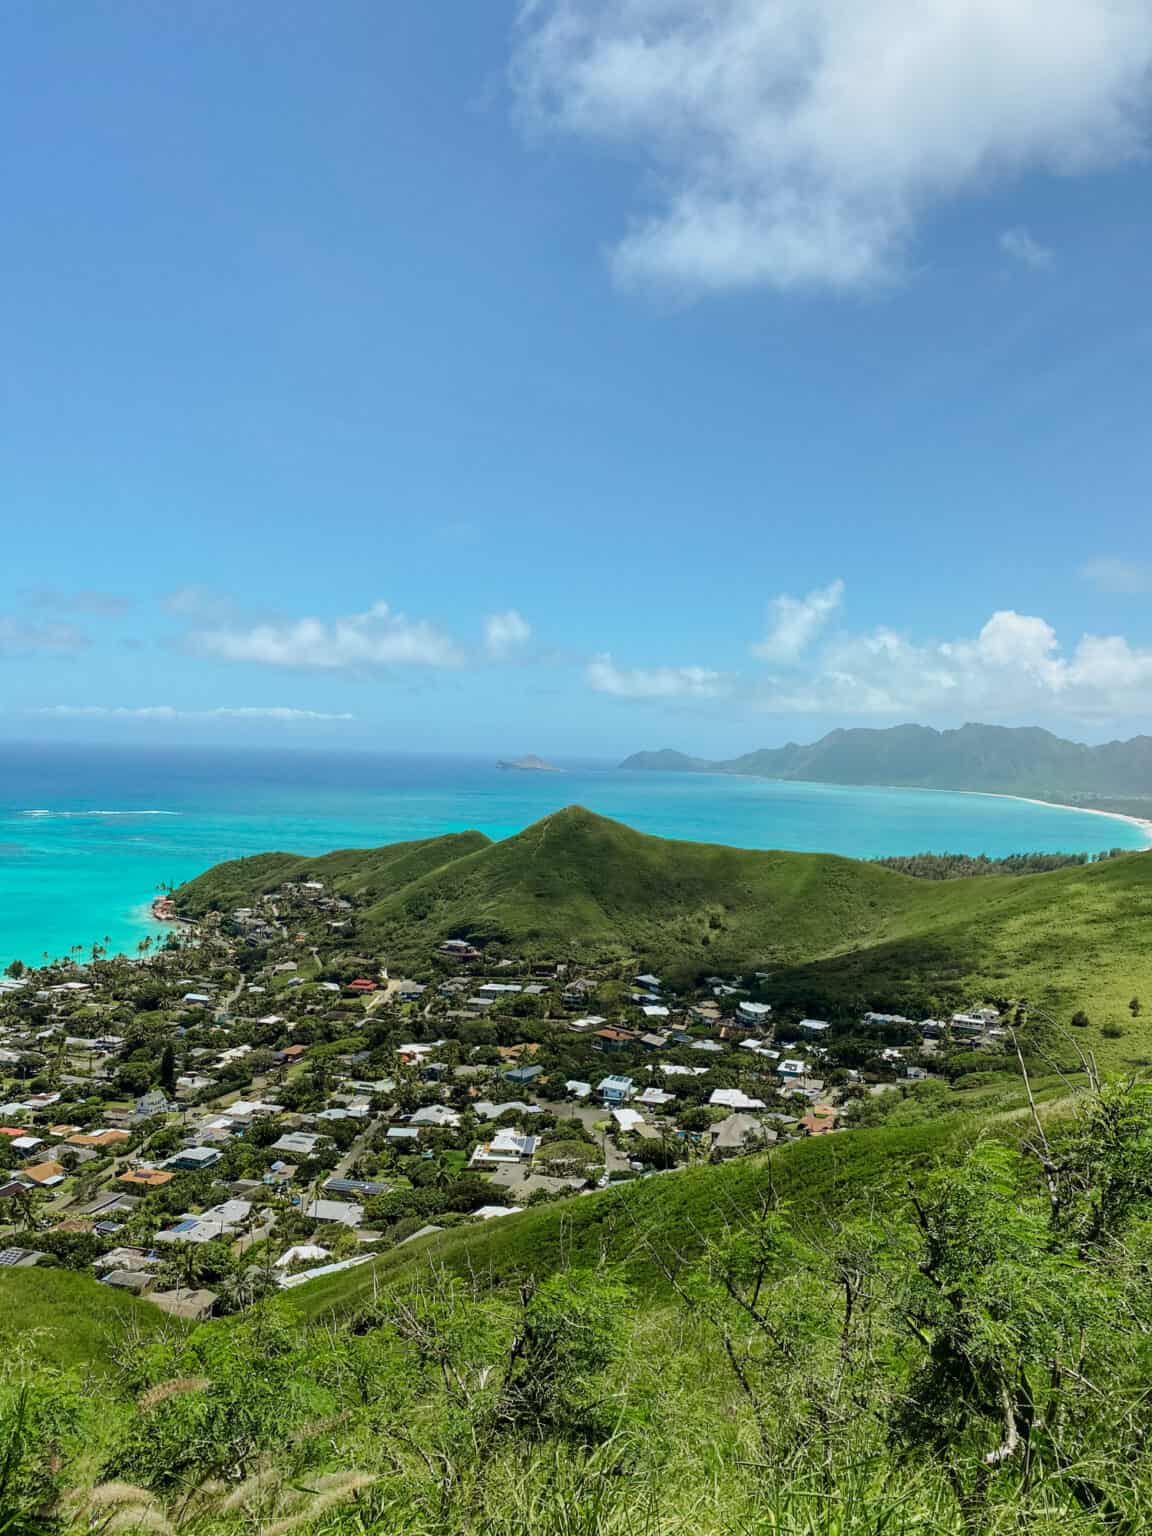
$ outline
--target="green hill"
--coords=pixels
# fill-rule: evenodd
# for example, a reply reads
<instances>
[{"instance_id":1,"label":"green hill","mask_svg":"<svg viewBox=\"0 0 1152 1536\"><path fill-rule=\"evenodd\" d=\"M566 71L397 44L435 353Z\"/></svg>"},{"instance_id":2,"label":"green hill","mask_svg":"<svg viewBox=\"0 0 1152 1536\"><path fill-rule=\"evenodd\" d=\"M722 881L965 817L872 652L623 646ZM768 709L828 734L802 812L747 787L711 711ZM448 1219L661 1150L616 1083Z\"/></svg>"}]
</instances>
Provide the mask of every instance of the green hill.
<instances>
[{"instance_id":1,"label":"green hill","mask_svg":"<svg viewBox=\"0 0 1152 1536\"><path fill-rule=\"evenodd\" d=\"M362 852L345 851L314 860L275 855L222 865L177 891L177 906L190 916L247 902L286 879L318 878L359 900L356 945L370 944L397 963L420 963L447 937L462 937L524 955L575 956L584 960L636 957L680 976L755 968L770 972L769 986L780 998L883 1006L1000 995L1025 998L1064 1015L1086 1008L1094 1026L1127 1027L1131 997L1152 998L1152 955L1146 941L1152 914L1152 859L1140 853L1043 874L921 881L869 863L828 855L754 851L658 839L572 806L497 844L474 833Z\"/></svg>"},{"instance_id":2,"label":"green hill","mask_svg":"<svg viewBox=\"0 0 1152 1536\"><path fill-rule=\"evenodd\" d=\"M224 862L181 886L177 893L177 906L184 915L197 918L212 910L224 912L253 903L259 896L273 892L287 882L319 880L333 893L371 901L467 854L491 846L488 838L478 831L466 831L428 839L387 845L373 849L338 850L318 857L275 852Z\"/></svg>"}]
</instances>

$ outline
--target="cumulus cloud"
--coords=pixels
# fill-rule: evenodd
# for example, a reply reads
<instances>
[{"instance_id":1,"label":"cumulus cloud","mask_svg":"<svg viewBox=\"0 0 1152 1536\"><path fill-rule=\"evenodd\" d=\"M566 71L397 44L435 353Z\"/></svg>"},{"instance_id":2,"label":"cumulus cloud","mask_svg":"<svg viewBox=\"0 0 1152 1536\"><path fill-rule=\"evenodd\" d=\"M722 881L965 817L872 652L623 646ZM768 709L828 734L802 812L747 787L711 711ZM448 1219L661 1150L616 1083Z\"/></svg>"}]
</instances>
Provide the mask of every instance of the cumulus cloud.
<instances>
[{"instance_id":1,"label":"cumulus cloud","mask_svg":"<svg viewBox=\"0 0 1152 1536\"><path fill-rule=\"evenodd\" d=\"M521 0L520 31L512 69L513 86L529 121L592 141L624 145L657 172L657 206L618 241L612 258L619 279L703 291L759 285L857 287L892 278L917 224L934 205L1002 177L1027 171L1082 172L1123 162L1145 147L1148 68L1152 60L1152 9L1147 0L696 0Z\"/></svg>"},{"instance_id":2,"label":"cumulus cloud","mask_svg":"<svg viewBox=\"0 0 1152 1536\"><path fill-rule=\"evenodd\" d=\"M531 627L515 609L491 615L484 622L485 649L492 659L503 659L525 647L533 635Z\"/></svg>"},{"instance_id":3,"label":"cumulus cloud","mask_svg":"<svg viewBox=\"0 0 1152 1536\"><path fill-rule=\"evenodd\" d=\"M350 713L337 713L279 706L220 707L206 710L187 710L168 705L143 706L55 705L31 711L36 715L60 718L95 718L173 721L227 720L268 721L283 723L349 721L356 717Z\"/></svg>"},{"instance_id":4,"label":"cumulus cloud","mask_svg":"<svg viewBox=\"0 0 1152 1536\"><path fill-rule=\"evenodd\" d=\"M1152 561L1138 561L1115 558L1099 558L1087 564L1079 571L1082 578L1103 592L1126 595L1140 595L1152 593Z\"/></svg>"},{"instance_id":5,"label":"cumulus cloud","mask_svg":"<svg viewBox=\"0 0 1152 1536\"><path fill-rule=\"evenodd\" d=\"M188 644L199 653L231 661L277 667L325 670L359 670L401 666L448 667L460 664L465 657L453 639L425 620L413 620L393 611L386 602L377 602L367 612L328 620L312 617L280 623L271 622L245 626L223 626L192 631Z\"/></svg>"},{"instance_id":6,"label":"cumulus cloud","mask_svg":"<svg viewBox=\"0 0 1152 1536\"><path fill-rule=\"evenodd\" d=\"M619 697L638 699L673 698L714 698L729 692L730 682L721 672L697 666L640 668L619 668L609 653L602 653L589 662L585 671L586 681L593 690Z\"/></svg>"},{"instance_id":7,"label":"cumulus cloud","mask_svg":"<svg viewBox=\"0 0 1152 1536\"><path fill-rule=\"evenodd\" d=\"M1005 253L1021 264L1035 270L1050 270L1055 260L1053 251L1039 242L1023 226L1004 231L1000 236L999 245Z\"/></svg>"},{"instance_id":8,"label":"cumulus cloud","mask_svg":"<svg viewBox=\"0 0 1152 1536\"><path fill-rule=\"evenodd\" d=\"M59 622L29 623L12 616L0 615L0 657L37 654L64 654L77 651L87 645L87 637L73 625Z\"/></svg>"},{"instance_id":9,"label":"cumulus cloud","mask_svg":"<svg viewBox=\"0 0 1152 1536\"><path fill-rule=\"evenodd\" d=\"M844 583L839 578L823 588L817 589L798 599L784 594L773 599L769 607L770 622L768 632L762 641L753 646L753 653L763 659L776 662L793 662L805 652L839 606L843 597Z\"/></svg>"},{"instance_id":10,"label":"cumulus cloud","mask_svg":"<svg viewBox=\"0 0 1152 1536\"><path fill-rule=\"evenodd\" d=\"M1004 610L994 613L974 636L919 644L884 626L862 635L838 637L819 652L802 679L773 680L757 688L756 703L770 712L987 719L1053 715L1107 719L1142 713L1152 708L1152 651L1135 647L1122 636L1083 635L1066 651L1052 625L1040 617Z\"/></svg>"}]
</instances>

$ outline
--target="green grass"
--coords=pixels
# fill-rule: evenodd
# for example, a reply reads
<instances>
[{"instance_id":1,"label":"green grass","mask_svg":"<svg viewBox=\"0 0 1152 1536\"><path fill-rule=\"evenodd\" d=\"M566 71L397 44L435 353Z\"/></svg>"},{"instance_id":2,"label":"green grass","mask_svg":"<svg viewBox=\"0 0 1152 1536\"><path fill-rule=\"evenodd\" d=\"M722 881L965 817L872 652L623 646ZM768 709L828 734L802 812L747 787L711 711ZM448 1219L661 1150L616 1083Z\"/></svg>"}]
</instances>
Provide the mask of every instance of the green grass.
<instances>
[{"instance_id":1,"label":"green grass","mask_svg":"<svg viewBox=\"0 0 1152 1536\"><path fill-rule=\"evenodd\" d=\"M0 1271L0 1358L13 1358L20 1351L44 1364L64 1368L89 1369L102 1375L113 1371L118 1347L130 1333L145 1336L184 1330L185 1326L146 1302L96 1283L92 1274L38 1267Z\"/></svg>"},{"instance_id":2,"label":"green grass","mask_svg":"<svg viewBox=\"0 0 1152 1536\"><path fill-rule=\"evenodd\" d=\"M1077 1009L1087 1010L1093 1027L1083 1036L1108 1066L1143 1065L1144 1027L1127 1012L1133 995L1152 1003L1152 948L1145 942L1152 916L1152 857L1136 853L1096 865L1016 877L998 876L941 882L918 880L872 864L829 855L755 851L653 838L576 807L558 813L497 844L474 832L364 852L346 851L311 860L276 854L224 864L181 889L177 901L190 914L241 903L289 878L316 877L367 902L358 915L357 946L371 945L396 965L419 964L448 936L502 943L518 953L603 959L631 957L681 975L757 967L773 973L769 988L784 1000L887 1006L937 993L944 999L1024 998L1067 1021ZM1101 1037L1102 1026L1125 1033Z\"/></svg>"},{"instance_id":3,"label":"green grass","mask_svg":"<svg viewBox=\"0 0 1152 1536\"><path fill-rule=\"evenodd\" d=\"M480 1275L497 1288L528 1274L540 1277L568 1267L594 1267L604 1260L618 1266L650 1296L667 1288L667 1272L700 1254L706 1242L727 1227L743 1225L769 1201L779 1201L818 1237L831 1215L902 1198L910 1176L956 1156L982 1133L1017 1139L1024 1125L1014 1114L988 1122L977 1115L981 1103L973 1101L973 1113L947 1116L919 1125L863 1130L788 1144L769 1156L737 1159L720 1165L703 1164L552 1204L529 1208L516 1216L453 1229L386 1252L375 1263L310 1283L287 1294L292 1307L306 1317L350 1309L368 1300L377 1286L402 1287L432 1262L463 1274Z\"/></svg>"},{"instance_id":4,"label":"green grass","mask_svg":"<svg viewBox=\"0 0 1152 1536\"><path fill-rule=\"evenodd\" d=\"M250 904L261 895L270 893L288 881L322 880L331 893L370 899L407 884L441 865L489 845L489 840L477 831L368 849L341 850L315 857L276 852L221 863L178 889L177 897L180 911L195 918L213 910L227 911Z\"/></svg>"}]
</instances>

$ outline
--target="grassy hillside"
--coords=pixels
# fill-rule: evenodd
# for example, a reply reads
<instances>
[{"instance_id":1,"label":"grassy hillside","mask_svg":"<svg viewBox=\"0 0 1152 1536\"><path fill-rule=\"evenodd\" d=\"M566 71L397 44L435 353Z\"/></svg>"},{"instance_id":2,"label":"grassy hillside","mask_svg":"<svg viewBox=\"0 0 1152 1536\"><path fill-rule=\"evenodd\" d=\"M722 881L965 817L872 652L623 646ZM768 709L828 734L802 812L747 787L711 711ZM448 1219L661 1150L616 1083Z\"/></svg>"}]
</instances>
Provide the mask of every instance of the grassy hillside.
<instances>
[{"instance_id":1,"label":"grassy hillside","mask_svg":"<svg viewBox=\"0 0 1152 1536\"><path fill-rule=\"evenodd\" d=\"M387 946L419 948L457 934L556 954L576 947L588 954L641 954L683 959L689 965L709 964L712 955L730 964L756 959L779 963L806 958L831 948L876 941L917 891L915 884L869 865L832 856L754 851L653 838L577 807L570 807L499 843L444 866L372 906L362 920Z\"/></svg>"},{"instance_id":2,"label":"grassy hillside","mask_svg":"<svg viewBox=\"0 0 1152 1536\"><path fill-rule=\"evenodd\" d=\"M981 1135L996 1131L1013 1141L1022 1125L1010 1116L993 1123L980 1118L975 1097L971 1114L958 1114L920 1125L876 1129L788 1144L769 1156L744 1158L720 1165L702 1164L560 1203L530 1208L512 1217L449 1230L387 1252L373 1264L321 1279L287 1294L290 1305L306 1318L346 1310L366 1301L379 1286L392 1290L415 1280L431 1264L502 1287L531 1274L538 1279L567 1268L612 1264L651 1298L667 1291L666 1274L699 1257L705 1243L726 1229L742 1227L773 1201L783 1202L795 1226L810 1228L815 1241L825 1237L832 1212L838 1220L857 1207L879 1208L888 1200L904 1198L909 1178L942 1162L954 1160Z\"/></svg>"},{"instance_id":3,"label":"grassy hillside","mask_svg":"<svg viewBox=\"0 0 1152 1536\"><path fill-rule=\"evenodd\" d=\"M177 895L179 910L189 917L199 917L210 911L228 911L247 904L291 881L322 880L330 891L351 897L376 899L421 877L436 868L489 845L489 839L475 830L435 838L387 845L378 848L341 850L315 857L276 852L225 862L180 887Z\"/></svg>"},{"instance_id":4,"label":"grassy hillside","mask_svg":"<svg viewBox=\"0 0 1152 1536\"><path fill-rule=\"evenodd\" d=\"M114 1367L117 1352L127 1337L179 1336L187 1327L151 1304L94 1282L91 1274L48 1268L0 1270L0 1359L13 1359L19 1354L51 1366L110 1373Z\"/></svg>"},{"instance_id":5,"label":"grassy hillside","mask_svg":"<svg viewBox=\"0 0 1152 1536\"><path fill-rule=\"evenodd\" d=\"M675 973L758 968L771 972L770 988L783 1000L912 1007L934 993L947 1000L1001 995L1025 999L1062 1017L1084 1008L1092 1021L1091 1041L1116 1063L1140 1063L1142 1046L1127 1004L1135 996L1152 1006L1152 858L1142 853L1039 875L986 877L942 882L917 880L870 863L828 855L754 851L658 839L573 806L495 845L474 832L365 852L348 851L308 860L275 855L223 865L180 889L177 904L191 914L248 900L288 878L315 877L368 903L359 911L357 944L372 943L391 960L418 963L448 936L501 943L516 953L574 954L586 959L632 956ZM1100 1038L1099 1028L1127 1030L1126 1037Z\"/></svg>"}]
</instances>

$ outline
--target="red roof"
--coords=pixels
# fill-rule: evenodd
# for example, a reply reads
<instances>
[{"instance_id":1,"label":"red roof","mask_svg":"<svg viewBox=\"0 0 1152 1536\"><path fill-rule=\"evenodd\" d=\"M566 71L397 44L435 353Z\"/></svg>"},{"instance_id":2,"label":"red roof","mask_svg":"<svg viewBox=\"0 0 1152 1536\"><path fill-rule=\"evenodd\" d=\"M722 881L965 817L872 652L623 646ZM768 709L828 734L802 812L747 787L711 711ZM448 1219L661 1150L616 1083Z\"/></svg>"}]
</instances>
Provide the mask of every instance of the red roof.
<instances>
[{"instance_id":1,"label":"red roof","mask_svg":"<svg viewBox=\"0 0 1152 1536\"><path fill-rule=\"evenodd\" d=\"M348 990L365 991L375 991L377 985L374 981L363 978L351 981L348 985Z\"/></svg>"},{"instance_id":2,"label":"red roof","mask_svg":"<svg viewBox=\"0 0 1152 1536\"><path fill-rule=\"evenodd\" d=\"M14 1138L23 1136L29 1133L26 1128L12 1127L0 1127L0 1134L6 1135Z\"/></svg>"}]
</instances>

